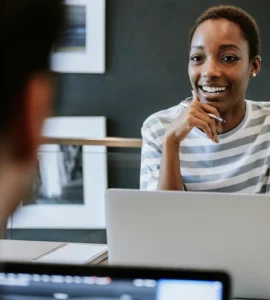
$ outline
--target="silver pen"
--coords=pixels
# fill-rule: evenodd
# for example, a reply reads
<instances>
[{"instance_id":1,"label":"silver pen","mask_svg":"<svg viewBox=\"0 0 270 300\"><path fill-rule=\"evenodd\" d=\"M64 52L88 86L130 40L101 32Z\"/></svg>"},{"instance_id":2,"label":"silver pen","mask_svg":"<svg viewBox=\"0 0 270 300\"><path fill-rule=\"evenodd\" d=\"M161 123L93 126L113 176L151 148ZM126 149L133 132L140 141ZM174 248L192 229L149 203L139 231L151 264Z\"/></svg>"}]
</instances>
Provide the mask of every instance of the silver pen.
<instances>
[{"instance_id":1,"label":"silver pen","mask_svg":"<svg viewBox=\"0 0 270 300\"><path fill-rule=\"evenodd\" d=\"M225 123L227 122L223 119L213 114L209 113L207 113L210 117L219 121L223 123ZM186 108L190 105L186 102L189 102L186 100L192 100L192 98L187 98L187 99L179 103L184 107Z\"/></svg>"}]
</instances>

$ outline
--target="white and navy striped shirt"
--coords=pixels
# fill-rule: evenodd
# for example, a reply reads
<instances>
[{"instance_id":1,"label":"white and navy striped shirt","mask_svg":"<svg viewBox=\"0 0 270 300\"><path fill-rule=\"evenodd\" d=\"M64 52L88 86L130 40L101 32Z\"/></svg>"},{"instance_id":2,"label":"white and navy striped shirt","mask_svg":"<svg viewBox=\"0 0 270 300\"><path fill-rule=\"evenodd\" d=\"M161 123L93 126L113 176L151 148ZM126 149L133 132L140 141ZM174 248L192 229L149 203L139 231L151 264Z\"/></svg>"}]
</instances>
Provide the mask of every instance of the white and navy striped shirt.
<instances>
[{"instance_id":1,"label":"white and navy striped shirt","mask_svg":"<svg viewBox=\"0 0 270 300\"><path fill-rule=\"evenodd\" d=\"M179 148L181 175L187 191L235 192L248 193L269 193L270 189L270 102L255 102L250 100L246 100L246 115L242 122L235 128L229 132L219 135L220 142L217 144L208 138L202 131L197 128L193 128L191 132L181 144ZM144 123L142 129L142 139L143 137L141 168L140 183L140 189L153 190L157 189L162 152L162 146L166 130L178 116L184 108L180 104L166 110L161 111L150 116Z\"/></svg>"}]
</instances>

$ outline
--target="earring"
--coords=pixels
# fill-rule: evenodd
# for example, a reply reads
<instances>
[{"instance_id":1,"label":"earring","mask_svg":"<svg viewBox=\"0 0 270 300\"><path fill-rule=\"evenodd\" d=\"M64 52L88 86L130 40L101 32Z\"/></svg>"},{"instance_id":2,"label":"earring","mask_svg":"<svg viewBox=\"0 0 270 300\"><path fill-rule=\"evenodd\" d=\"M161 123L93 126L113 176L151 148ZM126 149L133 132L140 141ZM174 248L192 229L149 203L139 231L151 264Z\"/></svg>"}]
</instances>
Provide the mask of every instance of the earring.
<instances>
[{"instance_id":1,"label":"earring","mask_svg":"<svg viewBox=\"0 0 270 300\"><path fill-rule=\"evenodd\" d=\"M255 72L251 75L254 77L256 77L257 74Z\"/></svg>"}]
</instances>

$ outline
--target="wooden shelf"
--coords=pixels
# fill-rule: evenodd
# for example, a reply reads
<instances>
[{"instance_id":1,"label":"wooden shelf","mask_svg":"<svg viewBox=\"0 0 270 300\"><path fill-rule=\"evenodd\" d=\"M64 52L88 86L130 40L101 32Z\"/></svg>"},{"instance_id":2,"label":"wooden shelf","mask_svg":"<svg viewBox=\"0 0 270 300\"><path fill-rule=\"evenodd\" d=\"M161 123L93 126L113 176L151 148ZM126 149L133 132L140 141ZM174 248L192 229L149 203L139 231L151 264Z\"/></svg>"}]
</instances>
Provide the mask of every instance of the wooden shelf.
<instances>
[{"instance_id":1,"label":"wooden shelf","mask_svg":"<svg viewBox=\"0 0 270 300\"><path fill-rule=\"evenodd\" d=\"M115 137L97 138L82 139L74 138L60 138L44 137L42 141L42 144L50 144L71 145L77 145L81 146L85 145L98 146L114 147L123 148L141 148L142 143L142 139L130 138L119 138Z\"/></svg>"}]
</instances>

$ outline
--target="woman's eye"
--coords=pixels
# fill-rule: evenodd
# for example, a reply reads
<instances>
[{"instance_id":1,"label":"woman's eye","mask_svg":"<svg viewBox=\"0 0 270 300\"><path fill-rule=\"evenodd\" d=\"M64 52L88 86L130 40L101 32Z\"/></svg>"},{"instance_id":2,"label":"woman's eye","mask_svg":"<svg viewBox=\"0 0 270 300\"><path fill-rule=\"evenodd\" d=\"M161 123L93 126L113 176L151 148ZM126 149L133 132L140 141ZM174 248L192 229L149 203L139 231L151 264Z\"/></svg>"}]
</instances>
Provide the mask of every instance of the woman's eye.
<instances>
[{"instance_id":1,"label":"woman's eye","mask_svg":"<svg viewBox=\"0 0 270 300\"><path fill-rule=\"evenodd\" d=\"M230 55L226 55L228 56L224 56L222 59L227 62L233 62L238 60L238 58L234 56Z\"/></svg>"},{"instance_id":2,"label":"woman's eye","mask_svg":"<svg viewBox=\"0 0 270 300\"><path fill-rule=\"evenodd\" d=\"M191 60L195 62L199 62L203 59L202 56L196 55L195 55L191 57Z\"/></svg>"}]
</instances>

